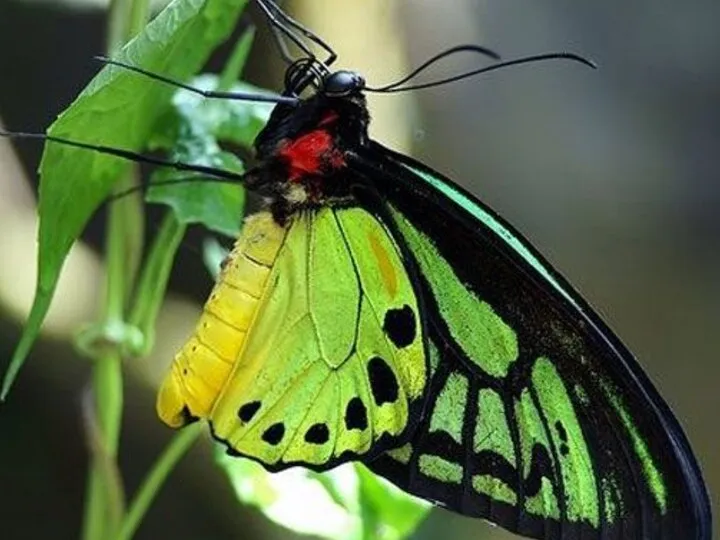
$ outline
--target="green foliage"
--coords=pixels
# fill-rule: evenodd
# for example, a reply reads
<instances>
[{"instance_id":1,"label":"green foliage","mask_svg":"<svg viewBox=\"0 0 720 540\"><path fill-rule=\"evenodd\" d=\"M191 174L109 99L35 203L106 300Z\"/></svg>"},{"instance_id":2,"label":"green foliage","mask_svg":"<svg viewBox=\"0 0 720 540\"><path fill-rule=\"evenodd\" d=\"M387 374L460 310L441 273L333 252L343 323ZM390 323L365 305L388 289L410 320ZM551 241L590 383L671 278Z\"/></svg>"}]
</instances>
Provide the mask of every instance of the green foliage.
<instances>
[{"instance_id":1,"label":"green foliage","mask_svg":"<svg viewBox=\"0 0 720 540\"><path fill-rule=\"evenodd\" d=\"M202 252L203 256L203 261L206 267L213 278L216 279L220 272L222 262L229 253L228 249L225 249L215 237L209 237L204 240Z\"/></svg>"},{"instance_id":2,"label":"green foliage","mask_svg":"<svg viewBox=\"0 0 720 540\"><path fill-rule=\"evenodd\" d=\"M53 296L61 268L70 248L93 213L110 192L113 186L128 167L128 163L105 155L52 144L47 144L40 167L38 259L38 275L34 302L20 342L3 381L1 398L5 398L39 331ZM105 67L47 131L51 135L110 145L131 150L142 148L148 139L155 122L172 92L171 88L119 68ZM186 79L200 68L212 50L229 34L247 0L176 0L164 10L134 39L119 52L119 60L179 79Z\"/></svg>"},{"instance_id":3,"label":"green foliage","mask_svg":"<svg viewBox=\"0 0 720 540\"><path fill-rule=\"evenodd\" d=\"M141 338L137 344L125 351L125 355L135 357L149 354L154 344L155 326L156 319L163 301L176 252L184 236L186 228L178 219L176 215L168 212L154 240L142 270L141 277L138 284L135 300L129 319L129 326L134 329Z\"/></svg>"},{"instance_id":4,"label":"green foliage","mask_svg":"<svg viewBox=\"0 0 720 540\"><path fill-rule=\"evenodd\" d=\"M333 540L400 540L409 536L426 515L431 505L407 494L367 470L360 464L346 464L324 473L317 473L301 468L296 468L273 474L266 472L261 465L249 460L225 456L223 447L216 445L216 461L227 473L238 499L243 502L257 507L271 520L296 532Z\"/></svg>"},{"instance_id":5,"label":"green foliage","mask_svg":"<svg viewBox=\"0 0 720 540\"><path fill-rule=\"evenodd\" d=\"M218 141L223 140L249 148L268 118L272 107L268 104L228 100L208 99L182 89L173 96L171 112L162 118L157 132L150 142L151 146L169 151L171 159L195 165L211 166L240 173L244 170L242 163L235 155L222 149ZM161 168L153 176L153 184L147 196L149 202L166 204L172 208L180 222L186 224L200 223L211 230L233 238L239 233L240 219L243 214L244 193L240 185L208 181L208 177L182 175L175 171ZM202 75L191 81L192 86L205 90L215 90L220 88L220 78L212 75ZM236 83L226 89L230 91L258 93L262 91L245 83Z\"/></svg>"},{"instance_id":6,"label":"green foliage","mask_svg":"<svg viewBox=\"0 0 720 540\"><path fill-rule=\"evenodd\" d=\"M354 465L359 481L360 505L364 526L364 538L375 538L391 540L398 540L408 537L418 526L432 507L430 503L409 495L380 477L369 471L361 464Z\"/></svg>"}]
</instances>

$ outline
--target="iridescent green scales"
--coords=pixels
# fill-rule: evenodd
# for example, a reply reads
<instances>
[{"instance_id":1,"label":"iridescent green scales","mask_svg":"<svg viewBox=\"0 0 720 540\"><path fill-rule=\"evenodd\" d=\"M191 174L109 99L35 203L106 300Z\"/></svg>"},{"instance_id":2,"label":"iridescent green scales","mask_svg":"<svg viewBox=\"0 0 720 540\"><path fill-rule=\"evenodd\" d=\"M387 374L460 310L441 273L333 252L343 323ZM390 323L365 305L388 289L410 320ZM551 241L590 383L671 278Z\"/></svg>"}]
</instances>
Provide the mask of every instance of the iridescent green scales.
<instances>
[{"instance_id":1,"label":"iridescent green scales","mask_svg":"<svg viewBox=\"0 0 720 540\"><path fill-rule=\"evenodd\" d=\"M477 420L474 432L473 448L476 453L486 450L494 452L506 459L513 467L517 466L511 435L506 419L503 401L498 393L490 389L479 389L478 394L478 401Z\"/></svg>"},{"instance_id":2,"label":"iridescent green scales","mask_svg":"<svg viewBox=\"0 0 720 540\"><path fill-rule=\"evenodd\" d=\"M468 388L468 381L466 376L458 372L454 372L450 374L435 401L435 405L431 414L430 427L430 432L443 431L449 434L457 443L462 444L462 435L464 424L464 415L456 413L459 411L465 411L467 406Z\"/></svg>"},{"instance_id":3,"label":"iridescent green scales","mask_svg":"<svg viewBox=\"0 0 720 540\"><path fill-rule=\"evenodd\" d=\"M468 291L456 277L451 266L443 258L439 257L431 241L416 229L399 213L394 214L413 251L425 275L432 276L430 283L440 311L449 328L453 338L466 354L468 358L489 374L498 377L506 376L511 365L518 358L518 346L516 336L512 329L496 314L491 306Z\"/></svg>"},{"instance_id":4,"label":"iridescent green scales","mask_svg":"<svg viewBox=\"0 0 720 540\"><path fill-rule=\"evenodd\" d=\"M431 343L430 350L432 378L439 381L426 413L426 433L413 442L386 453L393 461L416 469L415 473L450 486L460 486L497 502L513 506L522 501L524 512L542 518L585 523L596 529L602 520L611 523L622 517L625 510L622 490L613 474L599 475L576 407L589 405L590 398L581 383L567 384L550 357L522 358L517 334L492 306L465 285L429 238L419 230L400 212L394 210L393 217L415 257L446 325L453 343ZM656 495L661 513L665 505L663 480L639 437L633 436L633 427L618 398L607 384L604 390L608 394L634 445L637 456L644 464L648 486ZM458 346L467 364L450 368L440 360L440 348ZM564 339L567 351L581 351L574 336ZM552 329L562 339L562 327Z\"/></svg>"}]
</instances>

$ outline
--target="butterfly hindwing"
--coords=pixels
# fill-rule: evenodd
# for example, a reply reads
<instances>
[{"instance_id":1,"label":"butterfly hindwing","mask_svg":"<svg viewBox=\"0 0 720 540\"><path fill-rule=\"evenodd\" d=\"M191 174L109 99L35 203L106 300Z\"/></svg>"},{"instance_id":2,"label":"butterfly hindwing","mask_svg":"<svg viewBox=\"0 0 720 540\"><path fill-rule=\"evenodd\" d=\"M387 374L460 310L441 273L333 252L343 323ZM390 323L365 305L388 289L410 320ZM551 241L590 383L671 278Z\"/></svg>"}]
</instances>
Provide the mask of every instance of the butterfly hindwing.
<instances>
[{"instance_id":1,"label":"butterfly hindwing","mask_svg":"<svg viewBox=\"0 0 720 540\"><path fill-rule=\"evenodd\" d=\"M413 255L419 269L428 335L433 358L426 411L409 443L375 460L368 465L406 490L468 515L485 517L521 534L545 539L614 538L707 538L708 501L697 466L678 423L633 359L595 314L523 239L488 210L445 179L413 161L376 145L354 165L359 174L373 179L377 190L388 202L398 236Z\"/></svg>"},{"instance_id":2,"label":"butterfly hindwing","mask_svg":"<svg viewBox=\"0 0 720 540\"><path fill-rule=\"evenodd\" d=\"M208 303L196 333L176 359L169 391L160 392L159 409L164 420L174 416L162 411L184 411L185 416L208 417L214 436L226 444L230 452L257 459L273 471L297 464L323 470L350 459L374 454L403 442L420 415L427 375L423 333L415 293L395 241L378 219L360 208L326 207L296 214L281 228L268 213L254 217L245 229ZM264 250L266 256L259 261L254 253Z\"/></svg>"}]
</instances>

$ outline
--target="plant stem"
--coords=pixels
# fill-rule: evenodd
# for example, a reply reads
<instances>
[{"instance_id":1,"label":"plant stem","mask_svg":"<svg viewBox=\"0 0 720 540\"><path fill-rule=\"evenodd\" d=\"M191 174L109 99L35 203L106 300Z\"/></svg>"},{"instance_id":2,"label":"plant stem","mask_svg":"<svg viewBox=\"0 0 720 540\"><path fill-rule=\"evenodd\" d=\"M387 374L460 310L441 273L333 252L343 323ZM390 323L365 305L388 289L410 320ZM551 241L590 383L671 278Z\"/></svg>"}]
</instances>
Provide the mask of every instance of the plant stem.
<instances>
[{"instance_id":1,"label":"plant stem","mask_svg":"<svg viewBox=\"0 0 720 540\"><path fill-rule=\"evenodd\" d=\"M133 351L135 355L144 356L149 353L154 344L155 326L158 313L162 305L176 252L185 234L186 226L180 223L171 210L167 211L157 234L154 239L144 264L136 290L134 301L128 320L131 325L139 329L144 338L141 349L137 351Z\"/></svg>"},{"instance_id":2,"label":"plant stem","mask_svg":"<svg viewBox=\"0 0 720 540\"><path fill-rule=\"evenodd\" d=\"M128 37L133 37L139 33L145 26L149 20L150 4L150 0L136 0L131 3L130 13L129 16Z\"/></svg>"},{"instance_id":3,"label":"plant stem","mask_svg":"<svg viewBox=\"0 0 720 540\"><path fill-rule=\"evenodd\" d=\"M238 81L247 61L249 51L252 46L255 35L255 29L251 26L243 34L240 39L236 43L230 58L223 70L218 81L217 90L228 91Z\"/></svg>"},{"instance_id":4,"label":"plant stem","mask_svg":"<svg viewBox=\"0 0 720 540\"><path fill-rule=\"evenodd\" d=\"M111 0L109 8L109 13L107 31L107 52L110 54L114 53L122 45L141 31L147 23L149 16L150 0Z\"/></svg>"},{"instance_id":5,"label":"plant stem","mask_svg":"<svg viewBox=\"0 0 720 540\"><path fill-rule=\"evenodd\" d=\"M93 401L96 411L94 420L99 444L90 446L97 451L92 454L86 491L85 512L82 535L85 540L97 540L112 537L122 517L123 497L118 478L108 472L115 466L122 418L123 396L122 359L119 350L120 344L110 344L108 351L95 360L93 368ZM109 211L109 221L106 241L107 257L106 296L101 319L106 328L124 324L125 308L128 293L132 288L135 267L142 249L142 230L143 214L139 201L131 198L111 205ZM118 47L142 28L141 14L147 19L149 0L113 0L110 7L108 22L107 52L112 55ZM120 189L134 185L133 174L128 174L119 184Z\"/></svg>"},{"instance_id":6,"label":"plant stem","mask_svg":"<svg viewBox=\"0 0 720 540\"><path fill-rule=\"evenodd\" d=\"M130 540L141 522L147 510L171 471L196 440L201 432L202 424L196 423L177 432L170 443L164 450L143 482L130 505L116 540Z\"/></svg>"},{"instance_id":7,"label":"plant stem","mask_svg":"<svg viewBox=\"0 0 720 540\"><path fill-rule=\"evenodd\" d=\"M115 482L108 482L106 462L114 462L116 457L122 416L123 395L122 368L122 359L116 346L111 345L112 350L95 359L93 367L93 400L96 409L95 420L100 444L90 447L96 450L91 457L90 472L87 489L83 539L94 540L107 537L108 530L114 530L117 523L110 514L109 503L112 499L110 490ZM129 287L125 264L127 260L124 232L125 210L122 206L125 201L120 201L109 208L109 221L106 241L107 256L106 295L102 318L106 327L123 323L125 295ZM133 181L127 176L123 185ZM100 456L99 451L106 454Z\"/></svg>"},{"instance_id":8,"label":"plant stem","mask_svg":"<svg viewBox=\"0 0 720 540\"><path fill-rule=\"evenodd\" d=\"M115 530L122 516L123 498L122 489L117 480L109 471L108 464L115 464L121 423L123 398L121 360L119 354L110 354L96 361L93 368L93 390L96 409L96 421L100 443L92 455L86 495L85 519L83 529L83 539L90 540L105 538L109 530Z\"/></svg>"}]
</instances>

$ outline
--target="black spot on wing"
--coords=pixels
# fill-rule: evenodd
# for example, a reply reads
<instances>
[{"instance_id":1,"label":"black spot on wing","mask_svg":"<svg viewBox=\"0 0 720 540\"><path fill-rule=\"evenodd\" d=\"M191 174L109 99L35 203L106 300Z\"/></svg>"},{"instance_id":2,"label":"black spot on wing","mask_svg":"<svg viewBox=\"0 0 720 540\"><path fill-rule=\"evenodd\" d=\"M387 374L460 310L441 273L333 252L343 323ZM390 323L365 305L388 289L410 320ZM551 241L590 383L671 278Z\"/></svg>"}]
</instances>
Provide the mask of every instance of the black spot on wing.
<instances>
[{"instance_id":1,"label":"black spot on wing","mask_svg":"<svg viewBox=\"0 0 720 540\"><path fill-rule=\"evenodd\" d=\"M329 439L329 430L326 424L322 423L316 423L309 428L305 434L305 441L309 443L316 444L322 444L326 443Z\"/></svg>"},{"instance_id":2,"label":"black spot on wing","mask_svg":"<svg viewBox=\"0 0 720 540\"><path fill-rule=\"evenodd\" d=\"M262 435L262 439L269 444L275 446L279 444L284 436L285 432L285 427L283 423L275 423L266 430Z\"/></svg>"},{"instance_id":3,"label":"black spot on wing","mask_svg":"<svg viewBox=\"0 0 720 540\"><path fill-rule=\"evenodd\" d=\"M547 478L554 486L556 485L552 459L546 447L536 443L532 448L530 462L530 468L529 473L525 479L524 490L525 497L533 497L537 495L542 487L542 477ZM507 485L514 485L513 480Z\"/></svg>"},{"instance_id":4,"label":"black spot on wing","mask_svg":"<svg viewBox=\"0 0 720 540\"><path fill-rule=\"evenodd\" d=\"M566 456L569 454L568 437L567 431L561 421L557 420L554 425L560 439L561 443L559 447L559 450L562 456Z\"/></svg>"},{"instance_id":5,"label":"black spot on wing","mask_svg":"<svg viewBox=\"0 0 720 540\"><path fill-rule=\"evenodd\" d=\"M415 340L417 329L417 324L415 314L412 308L406 304L401 308L388 310L385 315L383 327L384 332L395 346L399 348L407 347Z\"/></svg>"},{"instance_id":6,"label":"black spot on wing","mask_svg":"<svg viewBox=\"0 0 720 540\"><path fill-rule=\"evenodd\" d=\"M375 355L368 363L368 373L371 389L376 405L380 406L385 403L393 403L398 399L399 391L398 382L392 370L385 360Z\"/></svg>"},{"instance_id":7,"label":"black spot on wing","mask_svg":"<svg viewBox=\"0 0 720 540\"><path fill-rule=\"evenodd\" d=\"M257 413L261 406L261 401L252 401L241 406L238 411L238 416L241 421L246 423L251 421L255 414Z\"/></svg>"},{"instance_id":8,"label":"black spot on wing","mask_svg":"<svg viewBox=\"0 0 720 540\"><path fill-rule=\"evenodd\" d=\"M358 397L354 397L347 403L345 414L345 425L348 430L357 429L362 430L366 429L368 425L367 412L366 408L362 400Z\"/></svg>"}]
</instances>

